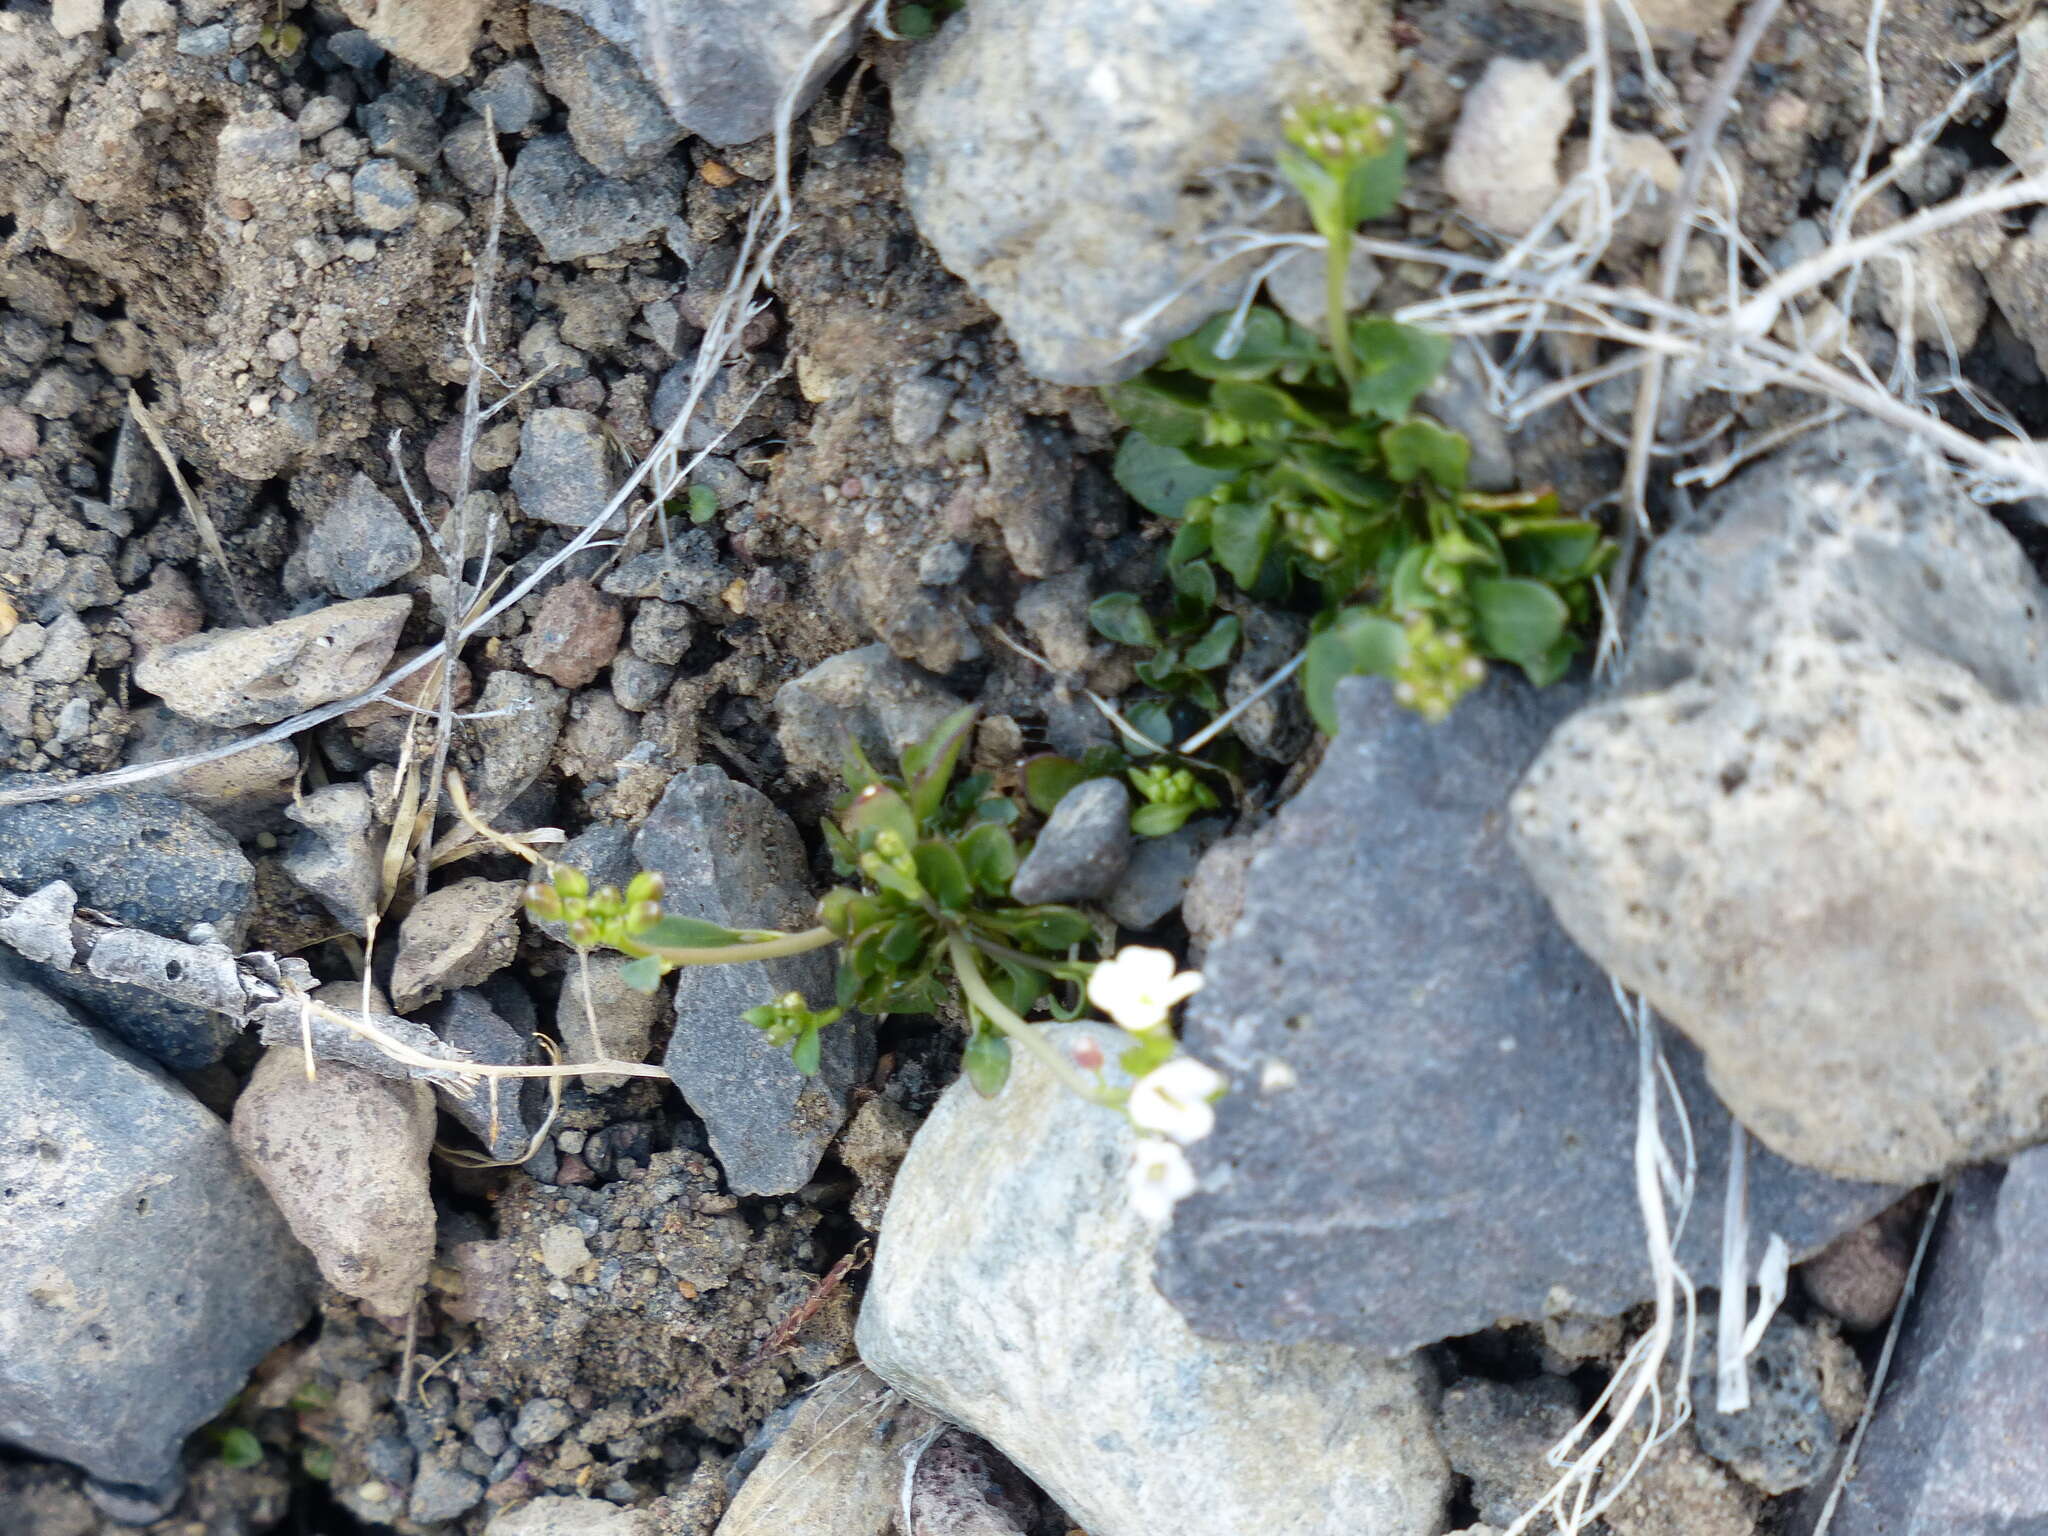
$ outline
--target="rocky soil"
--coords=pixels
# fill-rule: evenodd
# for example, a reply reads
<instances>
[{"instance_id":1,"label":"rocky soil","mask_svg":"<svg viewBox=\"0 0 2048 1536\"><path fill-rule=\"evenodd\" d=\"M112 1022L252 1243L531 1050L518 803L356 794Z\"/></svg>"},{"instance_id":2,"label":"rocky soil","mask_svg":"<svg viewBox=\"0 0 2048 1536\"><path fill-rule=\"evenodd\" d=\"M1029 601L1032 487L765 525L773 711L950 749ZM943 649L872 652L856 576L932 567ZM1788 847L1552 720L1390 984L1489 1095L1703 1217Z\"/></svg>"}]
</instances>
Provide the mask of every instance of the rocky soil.
<instances>
[{"instance_id":1,"label":"rocky soil","mask_svg":"<svg viewBox=\"0 0 2048 1536\"><path fill-rule=\"evenodd\" d=\"M2048 437L2048 195L1999 197L2048 165L2048 20L1995 0L1892 0L1867 50L1863 3L1793 0L1747 60L1681 265L1659 267L1688 143L1744 19L1727 0L1640 0L1595 69L1576 0L966 0L964 7L716 0L30 0L0 20L0 1534L193 1536L1212 1536L1547 1531L1559 1441L1607 1430L1606 1536L1760 1536L1813 1529L1868 1418L1833 1536L2048 1529L2042 1252L2048 1251L2048 490L1979 444ZM1161 946L1206 973L1181 1038L1230 1082L1168 1220L1133 1200L1133 1131L1021 1056L1001 1095L973 1092L958 1011L834 1022L812 1075L740 1015L775 995L832 993L823 952L679 972L650 996L523 908L527 865L421 796L452 766L480 818L605 883L659 871L670 913L739 929L803 928L834 874L824 833L849 739L886 767L964 704L978 711L964 763L1012 792L1028 758L1114 748L1101 702L1138 698L1140 654L1090 625L1098 595L1160 591L1166 528L1119 488L1109 385L1254 286L1309 325L1330 299L1290 246L1308 221L1269 175L1286 106L1323 96L1394 104L1410 138L1409 183L1348 291L1380 311L1439 298L1450 262L1550 252L1558 282L1665 292L1677 313L1722 317L1777 273L1917 215L1912 243L1757 328L1948 432L1945 439L1727 367L1674 365L1618 664L1538 691L1504 666L1437 726L1375 679L1346 680L1326 739L1291 684L1255 701L1215 759L1231 792L1164 836L1133 836L1125 781L1094 776L1038 819L1013 894L1082 905L1107 939ZM1637 375L1607 337L1510 327L1457 353L1423 407L1470 438L1475 486L1547 486L1619 533ZM291 982L381 1022L393 1053L297 1014L223 1013L217 987ZM1227 698L1242 701L1301 648L1304 626L1247 601ZM1742 1409L1719 1391L1716 1341L1759 1308ZM613 500L678 416L685 479ZM751 310L728 303L786 190L790 224ZM614 1071L454 1081L437 1061L531 1068L561 1058ZM1659 1443L1617 1484L1652 1421L1609 1411L1645 1381L1660 1385ZM1063 1059L1116 1059L1106 1024L1056 1030ZM1565 203L1598 152L1618 205Z\"/></svg>"}]
</instances>

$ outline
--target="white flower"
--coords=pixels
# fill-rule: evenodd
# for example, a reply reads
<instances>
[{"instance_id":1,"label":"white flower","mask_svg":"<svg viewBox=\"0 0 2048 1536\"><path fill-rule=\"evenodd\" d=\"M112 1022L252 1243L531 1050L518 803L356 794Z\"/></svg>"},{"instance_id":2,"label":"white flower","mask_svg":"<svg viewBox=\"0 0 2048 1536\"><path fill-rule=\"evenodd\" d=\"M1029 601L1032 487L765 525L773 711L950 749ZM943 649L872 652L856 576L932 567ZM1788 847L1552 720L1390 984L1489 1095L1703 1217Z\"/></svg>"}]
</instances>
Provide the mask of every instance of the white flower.
<instances>
[{"instance_id":1,"label":"white flower","mask_svg":"<svg viewBox=\"0 0 2048 1536\"><path fill-rule=\"evenodd\" d=\"M1130 1120L1141 1129L1187 1146L1209 1135L1216 1121L1211 1102L1224 1091L1227 1082L1218 1072L1190 1056L1179 1056L1152 1070L1131 1087L1127 1107Z\"/></svg>"},{"instance_id":2,"label":"white flower","mask_svg":"<svg viewBox=\"0 0 2048 1536\"><path fill-rule=\"evenodd\" d=\"M1175 1203L1197 1188L1194 1172L1180 1148L1169 1141L1150 1136L1137 1139L1129 1175L1131 1205L1146 1222L1162 1226L1170 1217Z\"/></svg>"},{"instance_id":3,"label":"white flower","mask_svg":"<svg viewBox=\"0 0 2048 1536\"><path fill-rule=\"evenodd\" d=\"M1177 972L1177 960L1165 950L1131 945L1096 967L1088 980L1087 996L1125 1030L1140 1034L1164 1026L1173 1008L1204 985L1200 972Z\"/></svg>"}]
</instances>

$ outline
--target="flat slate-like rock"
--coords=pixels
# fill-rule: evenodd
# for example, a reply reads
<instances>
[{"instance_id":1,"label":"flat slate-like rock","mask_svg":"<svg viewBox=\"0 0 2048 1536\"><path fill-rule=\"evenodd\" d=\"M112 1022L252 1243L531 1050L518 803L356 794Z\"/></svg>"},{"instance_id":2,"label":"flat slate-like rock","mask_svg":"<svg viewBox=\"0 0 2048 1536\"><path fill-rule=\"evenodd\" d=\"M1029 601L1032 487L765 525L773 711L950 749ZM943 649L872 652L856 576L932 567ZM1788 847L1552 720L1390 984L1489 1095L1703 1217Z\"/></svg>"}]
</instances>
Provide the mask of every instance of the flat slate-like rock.
<instances>
[{"instance_id":1,"label":"flat slate-like rock","mask_svg":"<svg viewBox=\"0 0 2048 1536\"><path fill-rule=\"evenodd\" d=\"M0 809L0 882L22 896L60 879L74 888L80 904L104 912L125 925L181 941L197 923L210 924L221 943L239 949L254 896L254 871L235 840L200 812L166 794L121 791L82 799L37 802ZM238 1030L230 1021L195 1006L172 1002L140 988L91 976L82 969L60 973L44 968L38 979L85 1009L129 1044L176 1071L194 1069L217 1061Z\"/></svg>"},{"instance_id":2,"label":"flat slate-like rock","mask_svg":"<svg viewBox=\"0 0 2048 1536\"><path fill-rule=\"evenodd\" d=\"M1243 914L1206 957L1207 984L1186 1012L1187 1049L1233 1077L1214 1135L1191 1152L1205 1189L1181 1203L1161 1255L1161 1286L1201 1332L1229 1338L1351 1341L1391 1355L1549 1310L1614 1314L1648 1298L1649 1274L1634 1189L1636 1050L1601 971L1570 942L1507 847L1507 794L1554 724L1584 698L1576 683L1538 692L1499 672L1440 726L1396 706L1384 681L1347 681L1338 693L1344 727L1311 782L1283 811L1249 870ZM1897 1191L1803 1171L1756 1148L1749 1162L1750 1212L1757 1243L1777 1231L1800 1258L1897 1198ZM1667 1031L1663 1042L1690 1110L1699 1160L1698 1195L1680 1255L1697 1277L1714 1274L1729 1123L1688 1046Z\"/></svg>"},{"instance_id":3,"label":"flat slate-like rock","mask_svg":"<svg viewBox=\"0 0 2048 1536\"><path fill-rule=\"evenodd\" d=\"M1904 1327L1894 1365L1832 1526L1832 1536L2039 1536L2048 1530L2048 1205L2048 1146L2017 1155L2007 1169L1975 1168L1958 1177Z\"/></svg>"},{"instance_id":4,"label":"flat slate-like rock","mask_svg":"<svg viewBox=\"0 0 2048 1536\"><path fill-rule=\"evenodd\" d=\"M864 1016L852 1014L823 1030L820 1072L808 1078L797 1071L788 1054L742 1018L745 1011L795 990L815 1009L829 1006L834 994L833 951L823 950L762 962L684 967L673 974L676 1025L662 1064L706 1127L710 1142L735 1194L788 1194L807 1183L847 1114L847 1093L870 1069L873 1057L872 1025ZM793 824L764 796L711 765L677 774L634 838L638 864L666 878L665 911L736 928L800 930L815 923L816 898L807 888L805 855Z\"/></svg>"},{"instance_id":5,"label":"flat slate-like rock","mask_svg":"<svg viewBox=\"0 0 2048 1536\"><path fill-rule=\"evenodd\" d=\"M105 1482L155 1488L175 1479L183 1439L223 1409L261 1358L298 1328L313 1308L317 1284L311 1261L231 1144L227 1127L163 1071L85 1023L30 981L27 965L0 954L0 1264L0 1442L77 1464Z\"/></svg>"}]
</instances>

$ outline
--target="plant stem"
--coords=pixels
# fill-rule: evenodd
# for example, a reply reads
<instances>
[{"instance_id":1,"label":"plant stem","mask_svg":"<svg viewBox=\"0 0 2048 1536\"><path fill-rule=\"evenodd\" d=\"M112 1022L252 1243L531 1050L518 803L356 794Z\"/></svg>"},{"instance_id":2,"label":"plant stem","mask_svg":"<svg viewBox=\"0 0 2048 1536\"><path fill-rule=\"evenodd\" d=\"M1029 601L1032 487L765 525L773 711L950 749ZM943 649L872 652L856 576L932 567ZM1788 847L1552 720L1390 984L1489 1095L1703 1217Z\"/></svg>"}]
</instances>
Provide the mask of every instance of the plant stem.
<instances>
[{"instance_id":1,"label":"plant stem","mask_svg":"<svg viewBox=\"0 0 2048 1536\"><path fill-rule=\"evenodd\" d=\"M838 936L829 928L821 925L804 931L755 942L713 947L642 946L628 939L615 946L624 952L639 957L652 955L673 966L704 965L761 961L809 952L838 942Z\"/></svg>"},{"instance_id":2,"label":"plant stem","mask_svg":"<svg viewBox=\"0 0 2048 1536\"><path fill-rule=\"evenodd\" d=\"M1032 1055L1074 1093L1088 1101L1106 1107L1119 1107L1120 1097L1115 1091L1088 1081L1038 1028L1028 1023L995 995L981 972L973 945L957 933L948 935L947 946L958 979L973 1007L987 1017L1002 1033Z\"/></svg>"},{"instance_id":3,"label":"plant stem","mask_svg":"<svg viewBox=\"0 0 2048 1536\"><path fill-rule=\"evenodd\" d=\"M1340 375L1348 389L1356 382L1357 367L1352 348L1348 322L1348 270L1350 254L1350 230L1340 229L1324 229L1326 245L1326 319L1331 351Z\"/></svg>"}]
</instances>

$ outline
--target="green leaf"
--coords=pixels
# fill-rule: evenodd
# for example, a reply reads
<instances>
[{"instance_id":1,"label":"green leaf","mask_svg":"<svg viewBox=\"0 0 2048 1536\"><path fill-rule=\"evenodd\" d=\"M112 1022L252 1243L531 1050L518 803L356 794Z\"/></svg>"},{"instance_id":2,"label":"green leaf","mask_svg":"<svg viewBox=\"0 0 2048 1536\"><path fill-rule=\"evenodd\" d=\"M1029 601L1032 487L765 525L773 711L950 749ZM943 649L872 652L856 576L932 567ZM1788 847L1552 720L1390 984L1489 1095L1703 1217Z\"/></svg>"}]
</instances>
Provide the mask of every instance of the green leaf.
<instances>
[{"instance_id":1,"label":"green leaf","mask_svg":"<svg viewBox=\"0 0 2048 1536\"><path fill-rule=\"evenodd\" d=\"M932 36L936 29L936 19L930 7L924 4L910 3L898 7L893 22L894 30L904 38L915 40L921 40Z\"/></svg>"},{"instance_id":2,"label":"green leaf","mask_svg":"<svg viewBox=\"0 0 2048 1536\"><path fill-rule=\"evenodd\" d=\"M707 485L692 485L688 492L688 515L692 525L703 525L715 518L720 508L716 492Z\"/></svg>"},{"instance_id":3,"label":"green leaf","mask_svg":"<svg viewBox=\"0 0 2048 1536\"><path fill-rule=\"evenodd\" d=\"M1140 700L1125 710L1125 718L1130 726L1148 740L1165 747L1173 743L1175 732L1168 700L1154 698ZM1141 751L1136 742L1127 742L1133 751Z\"/></svg>"},{"instance_id":4,"label":"green leaf","mask_svg":"<svg viewBox=\"0 0 2048 1536\"><path fill-rule=\"evenodd\" d=\"M1171 345L1168 355L1173 363L1209 380L1266 378L1299 350L1291 346L1287 322L1277 311L1257 305L1248 312L1229 356L1225 357L1218 350L1232 329L1233 316L1227 312L1214 316L1194 333Z\"/></svg>"},{"instance_id":5,"label":"green leaf","mask_svg":"<svg viewBox=\"0 0 2048 1536\"><path fill-rule=\"evenodd\" d=\"M1390 476L1404 485L1424 473L1441 489L1454 493L1462 489L1466 481L1470 454L1470 443L1461 435L1448 430L1427 418L1415 417L1385 429L1381 436Z\"/></svg>"},{"instance_id":6,"label":"green leaf","mask_svg":"<svg viewBox=\"0 0 2048 1536\"><path fill-rule=\"evenodd\" d=\"M975 822L993 823L1002 826L1014 825L1020 818L1021 812L1017 804L1006 796L997 795L981 800L974 808L971 819Z\"/></svg>"},{"instance_id":7,"label":"green leaf","mask_svg":"<svg viewBox=\"0 0 2048 1536\"><path fill-rule=\"evenodd\" d=\"M1092 625L1100 633L1115 642L1141 648L1155 647L1159 643L1157 631L1139 598L1135 594L1118 592L1103 595L1090 605L1089 614Z\"/></svg>"},{"instance_id":8,"label":"green leaf","mask_svg":"<svg viewBox=\"0 0 2048 1536\"><path fill-rule=\"evenodd\" d=\"M635 943L646 948L715 948L728 946L742 942L740 935L733 930L702 920L676 915L664 915L648 928L632 936Z\"/></svg>"},{"instance_id":9,"label":"green leaf","mask_svg":"<svg viewBox=\"0 0 2048 1536\"><path fill-rule=\"evenodd\" d=\"M924 948L926 940L926 920L920 916L901 917L883 931L879 952L880 959L888 965L900 967L917 958Z\"/></svg>"},{"instance_id":10,"label":"green leaf","mask_svg":"<svg viewBox=\"0 0 2048 1536\"><path fill-rule=\"evenodd\" d=\"M1319 444L1294 444L1275 468L1274 479L1277 485L1296 484L1328 500L1362 508L1387 509L1398 492L1387 480L1365 471L1378 466L1374 460Z\"/></svg>"},{"instance_id":11,"label":"green leaf","mask_svg":"<svg viewBox=\"0 0 2048 1536\"><path fill-rule=\"evenodd\" d=\"M238 1469L253 1467L260 1464L264 1457L262 1444L248 1428L233 1426L221 1431L219 1439L219 1460L225 1466Z\"/></svg>"},{"instance_id":12,"label":"green leaf","mask_svg":"<svg viewBox=\"0 0 2048 1536\"><path fill-rule=\"evenodd\" d=\"M984 919L1005 930L1022 943L1044 951L1057 952L1090 939L1094 933L1093 925L1083 914L1063 906L1045 905L1021 908L992 917L984 914Z\"/></svg>"},{"instance_id":13,"label":"green leaf","mask_svg":"<svg viewBox=\"0 0 2048 1536\"><path fill-rule=\"evenodd\" d=\"M1140 433L1127 434L1115 457L1113 472L1118 484L1145 509L1168 520L1181 518L1188 503L1227 484L1239 471L1204 466L1194 461L1181 448L1153 442Z\"/></svg>"},{"instance_id":14,"label":"green leaf","mask_svg":"<svg viewBox=\"0 0 2048 1536\"><path fill-rule=\"evenodd\" d=\"M1434 379L1449 357L1449 339L1376 316L1355 320L1352 325L1353 343L1360 373L1352 388L1351 403L1354 412L1396 421L1408 415L1415 399Z\"/></svg>"},{"instance_id":15,"label":"green leaf","mask_svg":"<svg viewBox=\"0 0 2048 1536\"><path fill-rule=\"evenodd\" d=\"M1394 211L1404 180L1407 161L1406 134L1396 129L1383 153L1362 158L1352 166L1345 180L1344 207L1347 226L1386 217Z\"/></svg>"},{"instance_id":16,"label":"green leaf","mask_svg":"<svg viewBox=\"0 0 2048 1536\"><path fill-rule=\"evenodd\" d=\"M1021 772L1026 801L1041 815L1050 815L1067 793L1092 775L1079 763L1070 758L1053 754L1045 754L1028 759Z\"/></svg>"},{"instance_id":17,"label":"green leaf","mask_svg":"<svg viewBox=\"0 0 2048 1536\"><path fill-rule=\"evenodd\" d=\"M654 956L645 956L633 960L621 968L619 974L620 980L631 989L646 994L652 994L658 990L663 974L659 959Z\"/></svg>"},{"instance_id":18,"label":"green leaf","mask_svg":"<svg viewBox=\"0 0 2048 1536\"><path fill-rule=\"evenodd\" d=\"M791 1062L803 1076L812 1077L818 1073L821 1059L821 1030L815 1027L802 1032L792 1045Z\"/></svg>"},{"instance_id":19,"label":"green leaf","mask_svg":"<svg viewBox=\"0 0 2048 1536\"><path fill-rule=\"evenodd\" d=\"M961 752L971 733L978 706L968 705L950 714L922 741L906 749L903 754L903 768L909 780L909 804L917 825L921 827L930 821L940 809Z\"/></svg>"},{"instance_id":20,"label":"green leaf","mask_svg":"<svg viewBox=\"0 0 2048 1536\"><path fill-rule=\"evenodd\" d=\"M1167 574L1177 593L1193 605L1198 612L1206 612L1215 606L1218 588L1213 567L1205 560L1197 558L1176 562L1169 555ZM1205 524L1201 529L1205 550L1208 542L1208 530Z\"/></svg>"},{"instance_id":21,"label":"green leaf","mask_svg":"<svg viewBox=\"0 0 2048 1536\"><path fill-rule=\"evenodd\" d=\"M1109 408L1149 446L1173 450L1200 442L1208 406L1207 392L1187 380L1153 371L1102 390ZM1121 449L1118 456L1117 479L1141 503L1147 499L1124 481ZM1127 438L1124 447L1128 448L1132 440Z\"/></svg>"},{"instance_id":22,"label":"green leaf","mask_svg":"<svg viewBox=\"0 0 2048 1536\"><path fill-rule=\"evenodd\" d=\"M1136 807L1130 818L1130 830L1135 836L1153 838L1167 835L1180 829L1200 807L1192 803L1175 804L1153 803Z\"/></svg>"},{"instance_id":23,"label":"green leaf","mask_svg":"<svg viewBox=\"0 0 2048 1536\"><path fill-rule=\"evenodd\" d=\"M1183 659L1186 667L1197 671L1207 671L1228 662L1240 638L1241 624L1237 616L1227 614L1218 618L1203 636L1188 648Z\"/></svg>"},{"instance_id":24,"label":"green leaf","mask_svg":"<svg viewBox=\"0 0 2048 1536\"><path fill-rule=\"evenodd\" d=\"M1001 1035L990 1030L980 1029L971 1037L963 1054L962 1069L977 1093L984 1098L993 1098L1004 1086L1011 1069L1011 1049L1009 1041Z\"/></svg>"},{"instance_id":25,"label":"green leaf","mask_svg":"<svg viewBox=\"0 0 2048 1536\"><path fill-rule=\"evenodd\" d=\"M1015 842L1006 827L985 821L974 827L958 840L957 847L966 872L979 889L992 896L1007 896L1018 863Z\"/></svg>"},{"instance_id":26,"label":"green leaf","mask_svg":"<svg viewBox=\"0 0 2048 1536\"><path fill-rule=\"evenodd\" d=\"M1525 665L1540 665L1564 635L1569 619L1569 608L1552 588L1538 581L1512 577L1479 579L1470 585L1481 645L1488 654Z\"/></svg>"},{"instance_id":27,"label":"green leaf","mask_svg":"<svg viewBox=\"0 0 2048 1536\"><path fill-rule=\"evenodd\" d=\"M882 781L882 776L874 767L860 743L852 734L847 733L842 753L841 776L847 790L855 795L871 785Z\"/></svg>"},{"instance_id":28,"label":"green leaf","mask_svg":"<svg viewBox=\"0 0 2048 1536\"><path fill-rule=\"evenodd\" d=\"M1241 587L1251 587L1270 550L1274 528L1274 513L1270 502L1262 501L1256 503L1234 502L1218 504L1211 516L1212 536L1217 560Z\"/></svg>"},{"instance_id":29,"label":"green leaf","mask_svg":"<svg viewBox=\"0 0 2048 1536\"><path fill-rule=\"evenodd\" d=\"M918 838L918 819L902 795L885 783L875 783L862 790L841 818L842 825L862 853L873 849L879 836L885 832L895 833L907 850Z\"/></svg>"},{"instance_id":30,"label":"green leaf","mask_svg":"<svg viewBox=\"0 0 2048 1536\"><path fill-rule=\"evenodd\" d=\"M1318 418L1303 406L1284 388L1263 380L1225 380L1216 383L1211 393L1216 409L1243 423L1266 426L1290 424L1314 428L1320 425Z\"/></svg>"},{"instance_id":31,"label":"green leaf","mask_svg":"<svg viewBox=\"0 0 2048 1536\"><path fill-rule=\"evenodd\" d=\"M1351 675L1392 675L1406 655L1406 639L1400 624L1362 609L1344 610L1330 627L1315 635L1309 643L1302 673L1303 695L1317 726L1333 738L1338 732L1339 721L1334 698L1337 682Z\"/></svg>"},{"instance_id":32,"label":"green leaf","mask_svg":"<svg viewBox=\"0 0 2048 1536\"><path fill-rule=\"evenodd\" d=\"M958 911L967 907L972 895L970 878L962 856L950 842L929 840L918 845L913 854L921 882L945 910Z\"/></svg>"}]
</instances>

